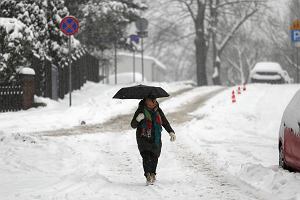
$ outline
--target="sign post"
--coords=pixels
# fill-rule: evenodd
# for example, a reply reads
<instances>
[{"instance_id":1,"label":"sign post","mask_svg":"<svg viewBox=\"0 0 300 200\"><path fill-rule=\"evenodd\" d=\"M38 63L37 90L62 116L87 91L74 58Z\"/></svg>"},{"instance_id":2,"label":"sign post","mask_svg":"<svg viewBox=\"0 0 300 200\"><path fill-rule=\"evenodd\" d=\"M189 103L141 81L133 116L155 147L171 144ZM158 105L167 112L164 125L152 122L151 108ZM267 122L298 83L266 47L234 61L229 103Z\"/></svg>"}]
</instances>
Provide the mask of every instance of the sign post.
<instances>
[{"instance_id":1,"label":"sign post","mask_svg":"<svg viewBox=\"0 0 300 200\"><path fill-rule=\"evenodd\" d=\"M144 38L148 36L148 32L147 31L148 25L149 23L147 19L143 18L142 18L138 20L137 20L135 24L137 29L138 29L138 35L141 39L141 54L142 60L141 58L142 62L142 81L144 81Z\"/></svg>"},{"instance_id":2,"label":"sign post","mask_svg":"<svg viewBox=\"0 0 300 200\"><path fill-rule=\"evenodd\" d=\"M298 55L296 55L297 69L296 67L297 73L297 83L299 83L299 57L298 53L299 55L300 41L300 20L295 20L290 28L291 34L291 40L292 42L294 47L296 47L296 54Z\"/></svg>"},{"instance_id":3,"label":"sign post","mask_svg":"<svg viewBox=\"0 0 300 200\"><path fill-rule=\"evenodd\" d=\"M71 16L67 16L63 18L60 24L60 29L67 37L68 35L68 49L69 47L68 57L69 63L68 61L69 67L69 105L71 108L72 102L72 77L71 58L71 36L77 33L79 29L79 23L77 19L75 17Z\"/></svg>"},{"instance_id":4,"label":"sign post","mask_svg":"<svg viewBox=\"0 0 300 200\"><path fill-rule=\"evenodd\" d=\"M139 36L137 35L130 35L130 42L132 47L133 55L133 83L135 83L135 70L136 72L135 65L135 47L133 43L134 43L138 44L139 42Z\"/></svg>"}]
</instances>

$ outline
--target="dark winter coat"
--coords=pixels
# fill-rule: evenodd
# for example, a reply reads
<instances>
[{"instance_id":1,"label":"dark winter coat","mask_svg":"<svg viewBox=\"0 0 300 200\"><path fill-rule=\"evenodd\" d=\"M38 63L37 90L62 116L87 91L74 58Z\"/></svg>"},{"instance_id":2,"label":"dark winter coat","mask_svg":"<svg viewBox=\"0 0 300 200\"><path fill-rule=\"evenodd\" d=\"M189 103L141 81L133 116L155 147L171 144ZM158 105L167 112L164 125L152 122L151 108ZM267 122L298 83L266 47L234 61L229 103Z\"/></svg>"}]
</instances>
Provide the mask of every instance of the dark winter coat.
<instances>
[{"instance_id":1,"label":"dark winter coat","mask_svg":"<svg viewBox=\"0 0 300 200\"><path fill-rule=\"evenodd\" d=\"M135 113L131 122L131 127L137 129L136 132L136 138L138 146L139 152L148 151L152 152L159 157L160 155L162 144L161 140L160 139L160 144L155 144L154 140L150 140L144 137L142 137L142 124L144 120L140 121L142 122L138 122L137 123L136 118L140 113L144 113L145 106L145 102L144 100L140 101L139 106ZM154 110L160 114L162 125L168 133L173 132L174 132L165 116L163 112L159 107L159 104Z\"/></svg>"}]
</instances>

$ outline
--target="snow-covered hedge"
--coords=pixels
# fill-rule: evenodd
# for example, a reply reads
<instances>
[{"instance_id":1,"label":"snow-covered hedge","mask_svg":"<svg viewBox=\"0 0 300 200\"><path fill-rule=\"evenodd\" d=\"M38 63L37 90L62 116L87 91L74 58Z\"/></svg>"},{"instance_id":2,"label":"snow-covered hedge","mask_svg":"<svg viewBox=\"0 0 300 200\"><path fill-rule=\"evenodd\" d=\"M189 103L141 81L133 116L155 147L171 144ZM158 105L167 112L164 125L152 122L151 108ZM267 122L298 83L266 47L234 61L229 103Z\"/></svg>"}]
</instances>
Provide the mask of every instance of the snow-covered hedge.
<instances>
[{"instance_id":1,"label":"snow-covered hedge","mask_svg":"<svg viewBox=\"0 0 300 200\"><path fill-rule=\"evenodd\" d=\"M0 82L8 82L14 80L16 76L18 69L22 66L29 66L30 63L28 59L30 57L32 46L33 34L31 30L24 24L18 20L13 18L0 18Z\"/></svg>"},{"instance_id":2,"label":"snow-covered hedge","mask_svg":"<svg viewBox=\"0 0 300 200\"><path fill-rule=\"evenodd\" d=\"M30 65L30 61L33 54L42 60L46 58L48 59L57 66L63 66L65 62L66 64L68 51L67 44L67 38L59 29L59 24L62 18L68 15L68 10L64 5L64 0L24 0L20 1L16 0L0 0L0 17L5 18L10 18L10 20L14 20L16 29L14 29L12 34L7 30L10 39L19 44L13 46L18 49L16 50L12 49L12 52L16 52L16 54L20 54L21 58L15 58L14 62L21 62L21 66L26 66ZM3 52L8 55L0 56L0 78L7 77L12 80L15 76L15 72L19 65L19 63L15 63L12 66L6 59L12 57L6 48ZM11 29L11 26L8 22L3 24L4 29ZM82 47L77 41L77 45L73 48L74 52ZM0 42L2 46L6 43L13 44L10 42L5 42L4 39ZM22 36L22 39L18 38L11 39L17 35ZM26 48L25 55L19 52ZM19 27L23 27L25 33L21 32ZM27 45L28 41L31 45ZM20 40L23 42L18 42Z\"/></svg>"}]
</instances>

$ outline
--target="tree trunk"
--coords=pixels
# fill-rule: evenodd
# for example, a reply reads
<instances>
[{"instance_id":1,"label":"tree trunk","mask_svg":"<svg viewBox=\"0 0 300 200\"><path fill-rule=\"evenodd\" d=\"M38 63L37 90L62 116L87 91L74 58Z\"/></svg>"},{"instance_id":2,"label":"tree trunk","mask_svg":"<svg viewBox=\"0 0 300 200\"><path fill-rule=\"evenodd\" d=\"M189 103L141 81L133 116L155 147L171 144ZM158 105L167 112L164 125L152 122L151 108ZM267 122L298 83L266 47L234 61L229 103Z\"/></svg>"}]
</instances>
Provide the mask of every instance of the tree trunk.
<instances>
[{"instance_id":1,"label":"tree trunk","mask_svg":"<svg viewBox=\"0 0 300 200\"><path fill-rule=\"evenodd\" d=\"M217 34L218 16L217 6L219 5L219 0L213 1L211 0L210 3L210 9L212 22L211 27L212 25L212 32L213 58L213 67L214 71L212 79L214 85L221 85L220 74L221 61L220 58L220 52L217 46Z\"/></svg>"},{"instance_id":2,"label":"tree trunk","mask_svg":"<svg viewBox=\"0 0 300 200\"><path fill-rule=\"evenodd\" d=\"M195 40L196 54L197 75L197 85L199 86L203 86L208 84L207 80L206 69L206 65L207 49L205 39L202 37L204 36L197 36Z\"/></svg>"},{"instance_id":3,"label":"tree trunk","mask_svg":"<svg viewBox=\"0 0 300 200\"><path fill-rule=\"evenodd\" d=\"M219 59L217 58L219 57L216 57L213 64L214 68L214 73L212 78L214 86L215 85L221 85L220 74L220 72L221 68L220 70L221 63Z\"/></svg>"},{"instance_id":4,"label":"tree trunk","mask_svg":"<svg viewBox=\"0 0 300 200\"><path fill-rule=\"evenodd\" d=\"M205 14L206 4L200 1L198 1L198 6L196 18L194 20L196 33L196 37L194 43L195 43L196 51L196 55L197 75L197 85L200 86L208 85L206 71L206 61L208 48L207 45L207 39L205 33Z\"/></svg>"}]
</instances>

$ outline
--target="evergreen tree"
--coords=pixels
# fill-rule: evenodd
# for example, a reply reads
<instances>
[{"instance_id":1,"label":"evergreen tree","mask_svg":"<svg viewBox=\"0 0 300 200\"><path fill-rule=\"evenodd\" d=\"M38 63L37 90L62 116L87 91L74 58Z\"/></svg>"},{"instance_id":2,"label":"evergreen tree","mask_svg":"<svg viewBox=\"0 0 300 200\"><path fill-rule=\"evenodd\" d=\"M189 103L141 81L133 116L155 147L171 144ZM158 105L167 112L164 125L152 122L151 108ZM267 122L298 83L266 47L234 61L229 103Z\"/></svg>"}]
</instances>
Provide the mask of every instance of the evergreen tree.
<instances>
[{"instance_id":1,"label":"evergreen tree","mask_svg":"<svg viewBox=\"0 0 300 200\"><path fill-rule=\"evenodd\" d=\"M30 30L24 25L22 28L13 26L9 29L1 24L0 27L0 82L10 82L16 80L18 70L22 67L28 67L30 64L30 59L32 55L32 34Z\"/></svg>"},{"instance_id":2,"label":"evergreen tree","mask_svg":"<svg viewBox=\"0 0 300 200\"><path fill-rule=\"evenodd\" d=\"M136 3L132 0L90 0L87 4L81 6L81 12L79 16L81 20L81 28L80 32L78 36L80 41L84 44L89 48L93 50L104 50L113 48L116 43L120 47L125 47L124 38L126 34L125 30L128 24L138 19L139 17L139 11L145 8L140 4Z\"/></svg>"},{"instance_id":3,"label":"evergreen tree","mask_svg":"<svg viewBox=\"0 0 300 200\"><path fill-rule=\"evenodd\" d=\"M63 35L59 28L59 24L62 18L68 15L68 9L64 5L64 0L5 0L0 3L0 17L16 18L22 22L30 28L34 35L33 43L34 45L33 52L41 57L41 59L47 57L52 60L52 63L58 66L62 66L62 63L65 63L68 51L67 46L67 37Z\"/></svg>"}]
</instances>

